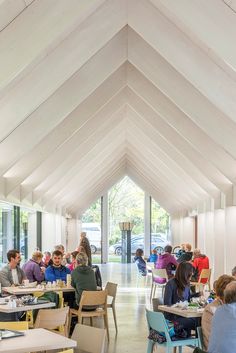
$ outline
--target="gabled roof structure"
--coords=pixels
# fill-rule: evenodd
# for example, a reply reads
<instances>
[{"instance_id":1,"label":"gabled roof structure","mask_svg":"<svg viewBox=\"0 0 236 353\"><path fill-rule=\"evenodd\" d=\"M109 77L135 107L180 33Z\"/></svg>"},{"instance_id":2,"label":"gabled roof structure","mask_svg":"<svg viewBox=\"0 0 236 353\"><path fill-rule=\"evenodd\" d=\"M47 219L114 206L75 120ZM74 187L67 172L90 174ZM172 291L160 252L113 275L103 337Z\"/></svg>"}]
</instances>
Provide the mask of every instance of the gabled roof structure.
<instances>
[{"instance_id":1,"label":"gabled roof structure","mask_svg":"<svg viewBox=\"0 0 236 353\"><path fill-rule=\"evenodd\" d=\"M235 13L227 1L219 0L88 0L2 0L0 6L0 198L50 211L59 208L74 215L79 214L123 176L128 175L141 187L148 192L170 213L191 209L203 201L211 199L218 200L223 193L228 204L235 204L234 186L236 175L236 50Z\"/></svg>"}]
</instances>

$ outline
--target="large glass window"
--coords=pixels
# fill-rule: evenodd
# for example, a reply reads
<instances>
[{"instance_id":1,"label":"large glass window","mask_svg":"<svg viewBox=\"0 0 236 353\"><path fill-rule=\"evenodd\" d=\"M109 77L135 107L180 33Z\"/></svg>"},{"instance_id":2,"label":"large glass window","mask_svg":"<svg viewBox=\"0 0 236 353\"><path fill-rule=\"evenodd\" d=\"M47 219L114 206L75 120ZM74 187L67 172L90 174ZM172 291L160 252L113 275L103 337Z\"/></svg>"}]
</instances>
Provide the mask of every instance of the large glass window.
<instances>
[{"instance_id":1,"label":"large glass window","mask_svg":"<svg viewBox=\"0 0 236 353\"><path fill-rule=\"evenodd\" d=\"M3 263L7 263L7 257L6 255L8 250L14 248L14 218L13 205L1 202L0 205L0 262Z\"/></svg>"},{"instance_id":2,"label":"large glass window","mask_svg":"<svg viewBox=\"0 0 236 353\"><path fill-rule=\"evenodd\" d=\"M169 215L152 197L151 208L151 250L155 248L159 251L157 252L162 252L169 238Z\"/></svg>"},{"instance_id":3,"label":"large glass window","mask_svg":"<svg viewBox=\"0 0 236 353\"><path fill-rule=\"evenodd\" d=\"M131 253L134 254L137 248L144 248L144 192L127 176L111 188L108 194L109 212L110 228L109 245L109 262L120 262L121 260L122 249L121 238L121 232L119 226L119 222L132 222L134 225L131 238Z\"/></svg>"}]
</instances>

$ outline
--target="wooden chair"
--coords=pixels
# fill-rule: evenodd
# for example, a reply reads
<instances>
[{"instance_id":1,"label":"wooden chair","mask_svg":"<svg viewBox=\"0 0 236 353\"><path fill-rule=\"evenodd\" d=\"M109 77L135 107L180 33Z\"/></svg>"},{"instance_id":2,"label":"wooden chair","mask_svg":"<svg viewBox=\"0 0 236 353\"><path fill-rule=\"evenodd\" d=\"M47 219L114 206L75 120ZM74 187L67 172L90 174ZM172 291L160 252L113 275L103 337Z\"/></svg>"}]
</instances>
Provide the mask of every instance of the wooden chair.
<instances>
[{"instance_id":1,"label":"wooden chair","mask_svg":"<svg viewBox=\"0 0 236 353\"><path fill-rule=\"evenodd\" d=\"M26 321L13 321L11 322L0 322L0 329L6 329L18 331L19 329L19 331L24 330L28 330L29 326L28 328L28 322Z\"/></svg>"},{"instance_id":2,"label":"wooden chair","mask_svg":"<svg viewBox=\"0 0 236 353\"><path fill-rule=\"evenodd\" d=\"M65 308L53 309L40 309L38 313L37 317L35 321L34 328L44 328L61 334L67 337L68 337L69 317L69 307L63 307Z\"/></svg>"},{"instance_id":3,"label":"wooden chair","mask_svg":"<svg viewBox=\"0 0 236 353\"><path fill-rule=\"evenodd\" d=\"M107 308L111 308L112 309L114 321L115 325L116 333L118 332L117 322L116 315L115 304L117 289L117 283L107 282L105 289L107 291L108 297L112 297L112 299L111 303L107 303Z\"/></svg>"},{"instance_id":4,"label":"wooden chair","mask_svg":"<svg viewBox=\"0 0 236 353\"><path fill-rule=\"evenodd\" d=\"M156 287L158 287L162 289L162 297L164 296L164 292L165 286L168 281L168 277L166 269L153 269L152 272L152 283L150 297L150 302L155 295ZM166 279L166 282L162 284L155 281L158 278L162 278Z\"/></svg>"},{"instance_id":5,"label":"wooden chair","mask_svg":"<svg viewBox=\"0 0 236 353\"><path fill-rule=\"evenodd\" d=\"M106 289L101 291L83 291L81 298L80 303L78 310L72 309L70 311L71 316L78 316L78 324L82 323L84 317L85 318L90 318L91 327L93 324L93 318L96 317L103 317L104 319L104 324L107 331L107 336L109 341L108 317L107 314L107 293ZM88 311L83 310L84 305L85 306L97 306L96 310Z\"/></svg>"},{"instance_id":6,"label":"wooden chair","mask_svg":"<svg viewBox=\"0 0 236 353\"><path fill-rule=\"evenodd\" d=\"M202 291L207 284L208 286L209 292L211 289L210 283L211 275L211 269L203 269L200 274L198 281L199 282L190 282L191 286L195 286L196 288L196 290ZM202 280L206 280L206 282L204 283L202 283Z\"/></svg>"},{"instance_id":7,"label":"wooden chair","mask_svg":"<svg viewBox=\"0 0 236 353\"><path fill-rule=\"evenodd\" d=\"M147 353L152 353L154 348L155 344L164 348L165 348L165 352L169 353L174 349L179 346L179 352L182 353L182 347L187 346L193 346L198 347L199 343L199 342L198 338L192 338L182 339L174 341L171 340L169 333L167 324L164 316L163 313L150 311L146 308L146 315L148 327L148 330L152 329L157 331L160 332L164 332L166 338L166 342L161 343L161 344L150 339L148 339Z\"/></svg>"},{"instance_id":8,"label":"wooden chair","mask_svg":"<svg viewBox=\"0 0 236 353\"><path fill-rule=\"evenodd\" d=\"M85 325L77 324L75 327L71 337L71 339L77 341L78 343L77 348L74 349L75 353L82 351L80 350L90 353L105 353L106 351L106 330L104 329L89 326Z\"/></svg>"}]
</instances>

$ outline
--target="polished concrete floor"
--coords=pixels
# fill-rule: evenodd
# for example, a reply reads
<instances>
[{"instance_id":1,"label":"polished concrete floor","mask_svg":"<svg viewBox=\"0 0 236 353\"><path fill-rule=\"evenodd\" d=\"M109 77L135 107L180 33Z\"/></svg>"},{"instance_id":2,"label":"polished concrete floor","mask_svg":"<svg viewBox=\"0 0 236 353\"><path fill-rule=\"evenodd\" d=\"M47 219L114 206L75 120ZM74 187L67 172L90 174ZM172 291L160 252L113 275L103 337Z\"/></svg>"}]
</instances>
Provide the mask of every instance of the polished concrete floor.
<instances>
[{"instance_id":1,"label":"polished concrete floor","mask_svg":"<svg viewBox=\"0 0 236 353\"><path fill-rule=\"evenodd\" d=\"M145 315L145 307L150 308L150 278L148 285L145 284L145 278L140 278L137 284L137 277L136 266L133 264L125 264L109 263L100 267L102 273L103 285L105 285L107 281L118 283L118 289L116 301L116 307L118 326L118 334L116 335L112 313L109 309L109 321L110 341L108 349L108 353L132 353L145 353L147 346L147 338L148 334ZM159 347L153 351L160 353L164 353L166 349ZM183 353L188 353L192 352L192 349L186 348L183 349Z\"/></svg>"}]
</instances>

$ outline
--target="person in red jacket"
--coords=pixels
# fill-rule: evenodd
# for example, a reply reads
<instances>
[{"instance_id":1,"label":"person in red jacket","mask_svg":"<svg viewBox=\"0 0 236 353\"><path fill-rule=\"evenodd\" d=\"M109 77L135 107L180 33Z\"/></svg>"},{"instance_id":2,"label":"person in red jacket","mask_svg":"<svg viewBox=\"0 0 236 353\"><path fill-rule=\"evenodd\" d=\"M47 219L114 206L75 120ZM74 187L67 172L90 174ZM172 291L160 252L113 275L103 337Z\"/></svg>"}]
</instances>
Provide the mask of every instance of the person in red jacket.
<instances>
[{"instance_id":1,"label":"person in red jacket","mask_svg":"<svg viewBox=\"0 0 236 353\"><path fill-rule=\"evenodd\" d=\"M209 269L209 258L205 255L200 253L202 252L198 249L195 249L193 253L193 260L192 264L196 271L196 281L198 281L200 275L202 270L205 269ZM202 279L201 281L202 283L206 283L207 281L207 279Z\"/></svg>"}]
</instances>

